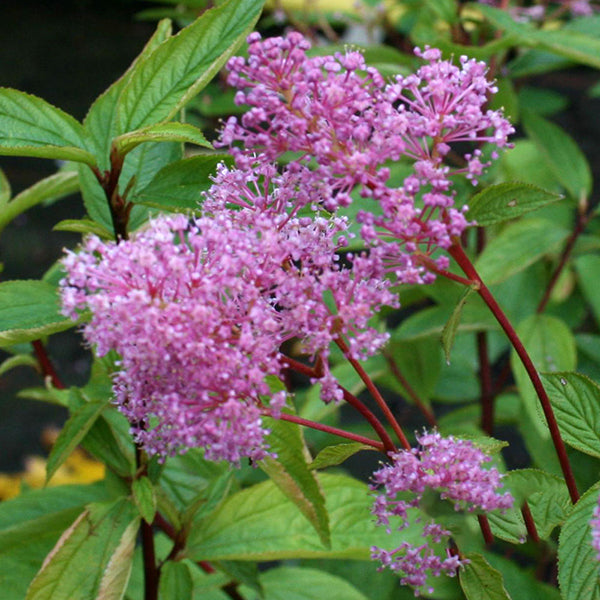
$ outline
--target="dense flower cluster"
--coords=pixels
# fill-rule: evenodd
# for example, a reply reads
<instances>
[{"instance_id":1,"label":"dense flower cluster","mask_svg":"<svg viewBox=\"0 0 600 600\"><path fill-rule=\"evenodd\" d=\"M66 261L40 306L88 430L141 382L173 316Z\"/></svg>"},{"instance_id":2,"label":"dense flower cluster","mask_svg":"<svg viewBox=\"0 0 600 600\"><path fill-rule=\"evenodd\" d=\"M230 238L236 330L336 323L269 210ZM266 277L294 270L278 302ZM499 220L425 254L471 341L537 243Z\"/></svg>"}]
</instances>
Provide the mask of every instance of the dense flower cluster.
<instances>
[{"instance_id":1,"label":"dense flower cluster","mask_svg":"<svg viewBox=\"0 0 600 600\"><path fill-rule=\"evenodd\" d=\"M513 499L509 492L501 494L496 491L501 485L501 474L494 468L484 469L483 464L492 460L469 441L451 437L444 438L436 431L418 435L419 448L401 451L390 455L391 463L374 472L372 489L384 492L376 497L373 509L378 524L386 526L389 530L391 517L400 517L400 529L410 525L409 508L418 507L426 490L432 490L439 493L441 498L453 501L455 510L481 510L487 512L497 509L506 509L512 507ZM443 572L452 576L461 562L456 556L448 555L441 559L429 545L447 539L451 533L433 522L426 525L423 530L424 544L416 547L404 542L400 547L390 550L372 548L372 557L381 561L382 565L402 574L402 582L416 587L417 593L424 584L429 574L436 576Z\"/></svg>"},{"instance_id":2,"label":"dense flower cluster","mask_svg":"<svg viewBox=\"0 0 600 600\"><path fill-rule=\"evenodd\" d=\"M451 178L462 172L475 183L489 162L478 147L463 156L456 154L457 167L449 168L446 160L457 143L488 143L497 148L504 147L513 129L500 112L485 109L489 96L498 90L486 79L486 64L461 57L460 67L442 59L439 50L415 51L426 62L415 74L386 82L376 69L367 66L360 52L350 51L329 56L308 57L309 43L300 33L290 33L284 38L262 39L254 32L249 38L249 60L237 57L229 61L229 83L238 89L236 101L251 107L240 119L230 118L222 131L221 144L230 146L238 165L243 167L256 160L275 161L285 153L293 153L294 159L289 168L302 173L306 186L319 191L323 206L332 211L349 204L356 188L362 196L374 198L381 207L381 215L360 214L363 238L371 246L385 246L388 270L393 271L401 282L422 283L432 279L417 259L419 253L429 255L437 248L448 248L468 224L464 216L465 207L456 207ZM397 189L388 185L390 174L387 163L401 160L410 161L413 171ZM446 257L437 260L439 269L447 265Z\"/></svg>"},{"instance_id":3,"label":"dense flower cluster","mask_svg":"<svg viewBox=\"0 0 600 600\"><path fill-rule=\"evenodd\" d=\"M385 304L398 305L375 261L348 255L348 268L342 265L337 253L346 243L347 220L337 217L292 217L278 208L286 193L283 181L276 194L269 193L269 166L245 174L246 191L232 187L241 185L240 173L222 169L206 202L212 213L193 221L183 216L157 218L129 241L109 244L91 236L79 253L69 253L63 262L68 277L62 282L63 311L75 319L83 309L91 312L91 321L83 328L86 339L96 347L99 356L116 349L122 360L115 378L116 401L133 426L136 439L151 453L168 455L189 447L206 447L206 458L237 463L242 455L258 460L267 455L261 418L265 410L262 398L269 394L271 414L276 417L285 400L285 393L270 394L266 376L280 377L286 364L278 350L284 340L299 337L307 354L327 356L331 342L343 335L354 359L370 355L388 338L367 325L371 316ZM325 370L324 400L340 399L341 392ZM225 205L228 198L245 207L234 211Z\"/></svg>"}]
</instances>

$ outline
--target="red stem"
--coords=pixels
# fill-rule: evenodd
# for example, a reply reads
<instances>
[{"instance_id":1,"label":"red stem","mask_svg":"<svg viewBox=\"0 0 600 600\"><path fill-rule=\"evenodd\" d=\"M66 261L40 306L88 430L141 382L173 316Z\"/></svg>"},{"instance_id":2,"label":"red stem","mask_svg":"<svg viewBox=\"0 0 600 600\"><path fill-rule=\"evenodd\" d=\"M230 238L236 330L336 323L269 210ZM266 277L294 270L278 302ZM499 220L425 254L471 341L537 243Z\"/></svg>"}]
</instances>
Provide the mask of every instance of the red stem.
<instances>
[{"instance_id":1,"label":"red stem","mask_svg":"<svg viewBox=\"0 0 600 600\"><path fill-rule=\"evenodd\" d=\"M485 515L479 514L481 515L477 515L478 520L481 531L485 542L487 546L491 546L493 544L494 540L493 534L490 526L489 521Z\"/></svg>"},{"instance_id":2,"label":"red stem","mask_svg":"<svg viewBox=\"0 0 600 600\"><path fill-rule=\"evenodd\" d=\"M537 530L530 508L527 502L524 502L521 511L526 527L528 533L530 537L535 543L539 543L540 539Z\"/></svg>"},{"instance_id":3,"label":"red stem","mask_svg":"<svg viewBox=\"0 0 600 600\"><path fill-rule=\"evenodd\" d=\"M51 378L52 385L57 389L65 389L65 386L58 376L44 346L40 340L33 340L32 344L36 358L40 366L44 378L48 376Z\"/></svg>"},{"instance_id":4,"label":"red stem","mask_svg":"<svg viewBox=\"0 0 600 600\"><path fill-rule=\"evenodd\" d=\"M539 304L536 310L537 314L543 312L550 298L552 292L570 256L578 238L584 230L589 220L591 215L579 212L577 218L576 224L574 229L567 241L558 264L553 273L545 291L544 295Z\"/></svg>"},{"instance_id":5,"label":"red stem","mask_svg":"<svg viewBox=\"0 0 600 600\"><path fill-rule=\"evenodd\" d=\"M369 392L380 408L404 449L411 450L411 447L399 424L395 418L389 407L379 391L376 387L373 382L360 363L349 355L349 349L344 340L337 338L336 343L359 376L367 388Z\"/></svg>"},{"instance_id":6,"label":"red stem","mask_svg":"<svg viewBox=\"0 0 600 600\"><path fill-rule=\"evenodd\" d=\"M382 446L386 453L395 451L396 449L385 428L376 416L365 404L343 387L339 386L342 389L345 401L356 410L367 420L383 443ZM312 378L318 378L323 375L317 368L308 366L287 356L284 359L289 368ZM328 427L312 421L306 421L306 426L326 431L322 427ZM328 432L344 437L348 437L349 433L339 429L331 428L333 431Z\"/></svg>"},{"instance_id":7,"label":"red stem","mask_svg":"<svg viewBox=\"0 0 600 600\"><path fill-rule=\"evenodd\" d=\"M477 291L487 305L506 334L519 357L539 398L550 432L551 436L572 502L576 503L579 498L579 494L566 451L550 401L534 365L530 357L512 325L479 275L463 249L458 244L454 244L449 250L450 255L454 258L467 276L479 284Z\"/></svg>"},{"instance_id":8,"label":"red stem","mask_svg":"<svg viewBox=\"0 0 600 600\"><path fill-rule=\"evenodd\" d=\"M382 452L386 451L384 444L375 440L330 426L319 423L286 413L281 413L279 418L283 420L328 433L357 442L370 446Z\"/></svg>"}]
</instances>

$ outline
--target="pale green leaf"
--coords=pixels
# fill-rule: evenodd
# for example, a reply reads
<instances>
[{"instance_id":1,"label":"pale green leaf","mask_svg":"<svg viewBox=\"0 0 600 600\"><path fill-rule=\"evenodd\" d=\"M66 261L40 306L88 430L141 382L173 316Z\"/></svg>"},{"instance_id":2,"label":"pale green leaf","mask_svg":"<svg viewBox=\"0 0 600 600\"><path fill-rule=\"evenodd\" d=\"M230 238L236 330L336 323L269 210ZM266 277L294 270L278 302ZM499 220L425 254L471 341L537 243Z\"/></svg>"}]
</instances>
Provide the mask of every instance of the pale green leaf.
<instances>
[{"instance_id":1,"label":"pale green leaf","mask_svg":"<svg viewBox=\"0 0 600 600\"><path fill-rule=\"evenodd\" d=\"M527 111L523 116L523 123L528 136L536 144L539 154L555 176L574 199L588 198L592 187L592 173L588 162L582 151L570 136L557 125L532 112Z\"/></svg>"},{"instance_id":2,"label":"pale green leaf","mask_svg":"<svg viewBox=\"0 0 600 600\"><path fill-rule=\"evenodd\" d=\"M42 281L26 280L0 282L0 347L35 340L41 337L69 329L74 326L73 321L60 314L58 293L56 287Z\"/></svg>"},{"instance_id":3,"label":"pale green leaf","mask_svg":"<svg viewBox=\"0 0 600 600\"><path fill-rule=\"evenodd\" d=\"M183 562L166 561L161 568L161 574L159 582L159 592L158 596L159 600L192 600L193 594L193 580L188 566Z\"/></svg>"},{"instance_id":4,"label":"pale green leaf","mask_svg":"<svg viewBox=\"0 0 600 600\"><path fill-rule=\"evenodd\" d=\"M344 579L317 569L293 567L279 567L268 571L262 575L261 580L264 590L264 600L324 600L368 600L365 596Z\"/></svg>"},{"instance_id":5,"label":"pale green leaf","mask_svg":"<svg viewBox=\"0 0 600 600\"><path fill-rule=\"evenodd\" d=\"M157 496L153 485L148 477L143 476L132 481L132 490L133 498L142 518L150 525L153 523L155 517L157 506Z\"/></svg>"},{"instance_id":6,"label":"pale green leaf","mask_svg":"<svg viewBox=\"0 0 600 600\"><path fill-rule=\"evenodd\" d=\"M90 485L79 485L59 486L40 490L28 491L13 499L0 503L0 586L3 600L23 600L29 583L39 569L45 557L55 544L62 533L83 510L84 505L94 500L103 500L108 496L102 483Z\"/></svg>"},{"instance_id":7,"label":"pale green leaf","mask_svg":"<svg viewBox=\"0 0 600 600\"><path fill-rule=\"evenodd\" d=\"M114 146L119 154L124 156L141 143L152 142L178 142L194 144L208 148L212 148L212 146L204 136L201 130L190 124L175 122L152 125L129 133L123 134L115 138L113 142Z\"/></svg>"},{"instance_id":8,"label":"pale green leaf","mask_svg":"<svg viewBox=\"0 0 600 600\"><path fill-rule=\"evenodd\" d=\"M366 450L373 450L373 447L356 442L350 442L326 447L320 452L310 464L309 467L311 470L322 469L327 467L339 465L352 456L361 451Z\"/></svg>"},{"instance_id":9,"label":"pale green leaf","mask_svg":"<svg viewBox=\"0 0 600 600\"><path fill-rule=\"evenodd\" d=\"M467 557L469 562L464 568L459 571L459 581L467 600L512 600L505 588L502 574L491 566L481 554L469 554Z\"/></svg>"},{"instance_id":10,"label":"pale green leaf","mask_svg":"<svg viewBox=\"0 0 600 600\"><path fill-rule=\"evenodd\" d=\"M202 192L207 190L214 184L210 177L215 174L218 163L231 163L231 156L220 154L212 155L208 154L190 157L168 164L159 171L155 175L148 185L139 191L134 200L137 203L164 210L199 210L202 200Z\"/></svg>"},{"instance_id":11,"label":"pale green leaf","mask_svg":"<svg viewBox=\"0 0 600 600\"><path fill-rule=\"evenodd\" d=\"M268 427L270 434L266 437L271 451L275 453L276 458L268 457L259 463L260 468L264 470L281 491L295 504L312 525L325 546L329 546L330 542L329 523L324 497L315 474L311 470L308 463L310 456L303 437L302 429L296 424L281 420L268 419Z\"/></svg>"},{"instance_id":12,"label":"pale green leaf","mask_svg":"<svg viewBox=\"0 0 600 600\"><path fill-rule=\"evenodd\" d=\"M536 219L530 218L517 221L506 226L497 237L491 240L477 260L475 266L483 280L488 285L498 283L523 270L543 257L555 251L569 234L568 230L544 219Z\"/></svg>"},{"instance_id":13,"label":"pale green leaf","mask_svg":"<svg viewBox=\"0 0 600 600\"><path fill-rule=\"evenodd\" d=\"M583 495L577 503L564 525L559 538L558 557L558 576L563 600L600 600L600 578L598 574L598 562L596 558L596 550L592 549L590 521L594 510L597 505L600 485L596 484Z\"/></svg>"},{"instance_id":14,"label":"pale green leaf","mask_svg":"<svg viewBox=\"0 0 600 600\"><path fill-rule=\"evenodd\" d=\"M195 22L164 42L149 55L144 57L137 63L119 98L117 109L120 134L172 119L182 107L208 83L240 45L258 18L263 4L263 0L230 0L225 3L204 13Z\"/></svg>"},{"instance_id":15,"label":"pale green leaf","mask_svg":"<svg viewBox=\"0 0 600 600\"><path fill-rule=\"evenodd\" d=\"M510 220L561 199L561 196L527 183L510 182L494 185L486 188L469 200L469 209L466 216L470 221L474 221L480 226L486 226Z\"/></svg>"},{"instance_id":16,"label":"pale green leaf","mask_svg":"<svg viewBox=\"0 0 600 600\"><path fill-rule=\"evenodd\" d=\"M47 461L46 470L46 482L48 482L57 470L80 443L97 420L107 404L107 401L85 403L73 412L62 428L52 448Z\"/></svg>"},{"instance_id":17,"label":"pale green leaf","mask_svg":"<svg viewBox=\"0 0 600 600\"><path fill-rule=\"evenodd\" d=\"M542 375L543 382L551 401L563 440L568 444L583 452L600 458L600 387L585 375L569 372L558 372L560 373L546 374Z\"/></svg>"},{"instance_id":18,"label":"pale green leaf","mask_svg":"<svg viewBox=\"0 0 600 600\"><path fill-rule=\"evenodd\" d=\"M38 204L51 200L55 200L69 195L75 192L79 189L78 176L76 172L72 171L61 171L53 175L39 181L29 188L21 192L9 202L0 208L0 232L16 217L30 208Z\"/></svg>"},{"instance_id":19,"label":"pale green leaf","mask_svg":"<svg viewBox=\"0 0 600 600\"><path fill-rule=\"evenodd\" d=\"M452 312L442 331L441 340L446 362L449 363L451 351L461 320L463 310L470 297L475 291L473 287L467 287L462 296Z\"/></svg>"},{"instance_id":20,"label":"pale green leaf","mask_svg":"<svg viewBox=\"0 0 600 600\"><path fill-rule=\"evenodd\" d=\"M97 163L94 155L87 150L89 144L87 135L82 125L71 116L40 98L14 89L0 88L0 155L14 155L77 161L93 166Z\"/></svg>"},{"instance_id":21,"label":"pale green leaf","mask_svg":"<svg viewBox=\"0 0 600 600\"><path fill-rule=\"evenodd\" d=\"M135 508L125 498L106 503L95 503L90 505L63 534L44 562L40 570L31 583L26 596L26 600L72 600L76 598L97 598L100 592L104 593L106 598L120 598L125 590L133 552L133 545L139 521ZM120 564L115 564L112 560L115 554L127 560Z\"/></svg>"},{"instance_id":22,"label":"pale green leaf","mask_svg":"<svg viewBox=\"0 0 600 600\"><path fill-rule=\"evenodd\" d=\"M422 528L417 525L411 525L400 533L387 534L384 528L375 526L371 513L373 500L366 485L349 477L322 473L318 478L325 496L331 534L331 548L324 548L318 535L298 509L271 481L263 482L229 496L215 511L190 531L185 555L194 560L273 560L287 558L325 558L368 559L372 545L388 548L398 547L402 539L417 544L422 538ZM415 513L411 518L412 524L417 517Z\"/></svg>"}]
</instances>

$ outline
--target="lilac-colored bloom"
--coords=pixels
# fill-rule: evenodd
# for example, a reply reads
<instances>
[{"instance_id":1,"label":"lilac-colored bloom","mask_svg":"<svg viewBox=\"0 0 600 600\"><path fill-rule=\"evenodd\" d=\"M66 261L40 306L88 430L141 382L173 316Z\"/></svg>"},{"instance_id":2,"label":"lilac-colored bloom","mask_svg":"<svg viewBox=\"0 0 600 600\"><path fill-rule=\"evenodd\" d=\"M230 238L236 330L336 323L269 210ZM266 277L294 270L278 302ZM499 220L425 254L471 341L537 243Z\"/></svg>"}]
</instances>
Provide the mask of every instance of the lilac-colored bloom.
<instances>
[{"instance_id":1,"label":"lilac-colored bloom","mask_svg":"<svg viewBox=\"0 0 600 600\"><path fill-rule=\"evenodd\" d=\"M205 447L207 459L237 462L244 455L260 461L267 453L261 417L267 411L263 399L269 396L269 413L276 418L285 401L285 393L271 394L266 376L280 377L286 365L278 349L285 340L297 337L306 355L322 357L327 381L329 345L338 338L344 338L352 358L361 359L374 353L388 338L369 325L369 319L384 305L397 306L397 297L391 293L380 262L360 256L348 256L344 266L338 253L346 244L348 221L340 217L293 217L284 210L296 188L296 178L278 179L273 190L271 184L272 169L267 165L243 173L222 169L206 199L206 216L192 221L183 216L157 218L127 242L105 243L91 236L79 253L69 253L63 262L68 276L62 283L63 312L74 318L87 308L92 319L84 328L84 335L100 356L115 349L121 357L114 384L117 403L132 425L136 439L149 451L165 457L189 447ZM323 389L323 400L340 400L340 389L330 382Z\"/></svg>"},{"instance_id":2,"label":"lilac-colored bloom","mask_svg":"<svg viewBox=\"0 0 600 600\"><path fill-rule=\"evenodd\" d=\"M484 469L483 464L492 460L469 441L451 437L443 438L437 431L416 436L420 446L409 451L405 450L390 455L391 464L384 466L373 474L372 489L383 492L376 496L373 511L378 523L390 530L392 517L400 517L400 530L410 525L409 509L418 507L426 490L438 492L441 498L453 501L455 510L480 510L487 512L497 509L504 510L513 506L513 497L507 492L502 494L495 491L502 486L500 473L494 468ZM455 556L438 557L429 544L446 541L451 533L433 522L425 525L423 531L424 544L417 547L404 543L398 548L392 550L372 549L373 558L381 560L382 564L401 574L403 583L415 586L417 595L429 574L436 576L443 572L452 577L458 565L465 563Z\"/></svg>"},{"instance_id":3,"label":"lilac-colored bloom","mask_svg":"<svg viewBox=\"0 0 600 600\"><path fill-rule=\"evenodd\" d=\"M327 56L308 57L309 42L301 34L293 32L287 36L262 40L257 33L249 37L249 59L233 58L229 63L229 83L238 89L236 101L251 108L239 119L231 117L222 131L220 144L230 147L238 166L245 167L258 155L260 160L275 161L288 151L296 154L290 166L296 175L301 171L304 188L318 191L318 202L331 212L352 202L351 191L358 190L363 197L371 197L381 205L381 214L359 213L363 238L369 247L383 246L387 268L401 282L426 283L434 279L420 261L420 256L428 257L438 248L449 248L468 224L464 214L467 206L456 206L452 177L463 174L475 184L490 162L481 149L475 148L463 156L464 166L450 168L445 160L452 149L458 157L456 144L486 144L492 148L503 148L513 130L500 111L485 110L489 97L498 90L486 78L486 64L461 57L459 67L442 59L439 49L415 50L426 63L413 74L387 83L376 69L367 67L361 54L355 51ZM413 172L397 189L388 185L390 175L386 163L401 160L413 162ZM438 258L437 268L444 268L445 257ZM299 194L299 206L306 202L305 194Z\"/></svg>"}]
</instances>

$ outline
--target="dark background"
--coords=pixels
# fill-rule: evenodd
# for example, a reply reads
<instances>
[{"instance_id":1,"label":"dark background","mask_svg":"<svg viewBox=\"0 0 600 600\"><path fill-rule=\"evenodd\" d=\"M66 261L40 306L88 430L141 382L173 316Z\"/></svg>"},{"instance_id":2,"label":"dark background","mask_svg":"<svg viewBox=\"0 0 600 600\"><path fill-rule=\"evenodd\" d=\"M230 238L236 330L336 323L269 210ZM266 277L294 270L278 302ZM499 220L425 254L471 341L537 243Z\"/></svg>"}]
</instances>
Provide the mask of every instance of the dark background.
<instances>
[{"instance_id":1,"label":"dark background","mask_svg":"<svg viewBox=\"0 0 600 600\"><path fill-rule=\"evenodd\" d=\"M25 0L3 0L0 4L2 31L0 38L0 86L15 88L41 97L79 119L83 118L94 99L119 77L142 48L154 29L154 23L135 21L134 14L146 5L130 0L59 0L48 2ZM76 245L79 235L52 231L52 227L62 219L83 217L84 211L80 196L73 196L48 207L36 207L17 219L0 235L0 261L3 265L2 280L30 278L39 278L61 256L63 247ZM0 377L0 471L17 471L23 469L23 458L27 455L43 452L40 436L44 427L51 424L61 425L67 414L59 408L15 397L20 388L43 385L42 379L31 369L20 367ZM49 352L66 386L85 382L88 371L88 358L81 350L79 337L71 331L50 337ZM0 166L8 178L15 194L56 171L56 165L49 160L0 157Z\"/></svg>"}]
</instances>

